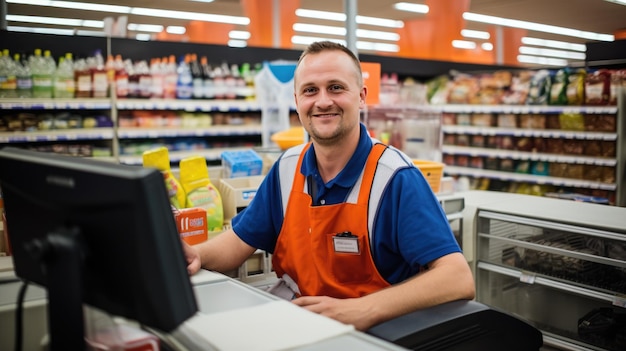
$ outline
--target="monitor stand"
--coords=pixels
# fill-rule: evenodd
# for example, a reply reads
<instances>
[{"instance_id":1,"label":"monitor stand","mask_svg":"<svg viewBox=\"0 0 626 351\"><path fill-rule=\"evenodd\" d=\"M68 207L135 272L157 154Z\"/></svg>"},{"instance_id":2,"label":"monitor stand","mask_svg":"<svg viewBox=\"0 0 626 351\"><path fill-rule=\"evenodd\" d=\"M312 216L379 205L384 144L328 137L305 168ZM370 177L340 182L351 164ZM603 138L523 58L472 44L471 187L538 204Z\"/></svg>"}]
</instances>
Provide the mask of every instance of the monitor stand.
<instances>
[{"instance_id":1,"label":"monitor stand","mask_svg":"<svg viewBox=\"0 0 626 351\"><path fill-rule=\"evenodd\" d=\"M48 304L48 325L50 336L50 351L65 350L85 350L84 327L82 284L83 247L80 243L80 230L75 227L64 227L49 233L44 240L36 239L30 242L26 248L35 258L39 260L46 280L45 285L47 290Z\"/></svg>"}]
</instances>

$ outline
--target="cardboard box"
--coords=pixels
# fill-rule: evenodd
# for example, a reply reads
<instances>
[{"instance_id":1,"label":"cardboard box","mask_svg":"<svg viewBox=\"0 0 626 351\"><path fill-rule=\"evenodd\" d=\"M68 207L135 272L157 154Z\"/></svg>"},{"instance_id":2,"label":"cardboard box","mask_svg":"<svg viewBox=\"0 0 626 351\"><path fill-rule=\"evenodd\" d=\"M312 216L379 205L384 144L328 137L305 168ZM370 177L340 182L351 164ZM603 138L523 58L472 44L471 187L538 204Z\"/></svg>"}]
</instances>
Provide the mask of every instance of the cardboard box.
<instances>
[{"instance_id":1,"label":"cardboard box","mask_svg":"<svg viewBox=\"0 0 626 351\"><path fill-rule=\"evenodd\" d=\"M253 150L245 150L241 151L224 151L221 156L223 169L223 174L224 178L233 178L260 175L262 174L263 166L263 159Z\"/></svg>"},{"instance_id":2,"label":"cardboard box","mask_svg":"<svg viewBox=\"0 0 626 351\"><path fill-rule=\"evenodd\" d=\"M255 176L236 178L223 178L216 184L221 194L224 212L224 217L225 221L229 221L250 203L256 194L258 188L265 176L258 175L260 176Z\"/></svg>"},{"instance_id":3,"label":"cardboard box","mask_svg":"<svg viewBox=\"0 0 626 351\"><path fill-rule=\"evenodd\" d=\"M208 237L206 210L202 208L195 207L193 208L178 209L174 211L174 215L178 231L182 239L187 243L191 245L197 244L206 241Z\"/></svg>"}]
</instances>

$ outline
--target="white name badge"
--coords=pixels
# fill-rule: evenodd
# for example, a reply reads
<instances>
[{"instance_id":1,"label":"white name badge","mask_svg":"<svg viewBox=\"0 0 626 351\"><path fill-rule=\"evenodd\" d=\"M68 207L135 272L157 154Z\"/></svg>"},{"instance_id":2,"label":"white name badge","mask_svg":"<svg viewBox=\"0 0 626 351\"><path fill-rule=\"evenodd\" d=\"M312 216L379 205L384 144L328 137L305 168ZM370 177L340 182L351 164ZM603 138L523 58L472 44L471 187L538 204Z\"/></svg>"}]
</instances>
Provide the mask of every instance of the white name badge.
<instances>
[{"instance_id":1,"label":"white name badge","mask_svg":"<svg viewBox=\"0 0 626 351\"><path fill-rule=\"evenodd\" d=\"M345 253L360 254L358 237L355 236L350 233L344 232L333 237L334 251L338 253Z\"/></svg>"}]
</instances>

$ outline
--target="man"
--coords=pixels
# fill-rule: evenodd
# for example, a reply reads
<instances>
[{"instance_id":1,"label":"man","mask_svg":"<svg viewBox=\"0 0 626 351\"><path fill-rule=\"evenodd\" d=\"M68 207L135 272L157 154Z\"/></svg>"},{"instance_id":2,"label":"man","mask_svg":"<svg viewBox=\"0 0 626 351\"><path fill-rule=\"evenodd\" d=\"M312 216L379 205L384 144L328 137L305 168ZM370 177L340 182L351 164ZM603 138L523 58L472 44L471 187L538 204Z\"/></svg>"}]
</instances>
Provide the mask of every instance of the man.
<instances>
[{"instance_id":1,"label":"man","mask_svg":"<svg viewBox=\"0 0 626 351\"><path fill-rule=\"evenodd\" d=\"M299 117L312 142L287 150L270 170L247 209L233 219L233 227L211 240L193 247L184 245L192 275L201 268L220 271L227 271L239 267L258 247L272 253L274 269L289 290L288 298L294 297L295 304L363 330L412 311L455 300L475 298L474 281L468 265L452 233L444 213L426 180L408 157L399 150L377 143L368 136L365 126L360 123L360 109L364 108L367 90L363 83L359 61L352 52L343 46L332 42L318 42L310 45L300 57L294 76L294 94Z\"/></svg>"}]
</instances>

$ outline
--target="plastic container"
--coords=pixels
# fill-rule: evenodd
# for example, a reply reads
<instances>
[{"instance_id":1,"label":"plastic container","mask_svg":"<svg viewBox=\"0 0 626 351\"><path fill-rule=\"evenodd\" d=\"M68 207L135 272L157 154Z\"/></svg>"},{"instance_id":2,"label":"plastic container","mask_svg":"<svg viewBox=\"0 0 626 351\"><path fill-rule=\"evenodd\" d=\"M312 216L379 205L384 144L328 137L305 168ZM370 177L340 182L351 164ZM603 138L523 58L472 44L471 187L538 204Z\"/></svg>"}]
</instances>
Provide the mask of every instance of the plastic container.
<instances>
[{"instance_id":1,"label":"plastic container","mask_svg":"<svg viewBox=\"0 0 626 351\"><path fill-rule=\"evenodd\" d=\"M224 218L224 213L221 195L218 189L211 181L209 177L208 169L205 158L201 156L191 156L181 160L179 165L180 175L180 181L186 194L186 201L185 208L191 208L198 207L206 210L207 230L210 232L223 230Z\"/></svg>"},{"instance_id":2,"label":"plastic container","mask_svg":"<svg viewBox=\"0 0 626 351\"><path fill-rule=\"evenodd\" d=\"M431 187L434 193L438 193L440 189L443 172L444 164L439 162L424 160L413 160L414 165L421 171Z\"/></svg>"},{"instance_id":3,"label":"plastic container","mask_svg":"<svg viewBox=\"0 0 626 351\"><path fill-rule=\"evenodd\" d=\"M184 208L186 201L186 197L185 192L179 181L175 177L171 171L168 148L164 147L160 147L152 150L148 150L143 153L143 166L155 168L162 172L171 204L177 209Z\"/></svg>"}]
</instances>

